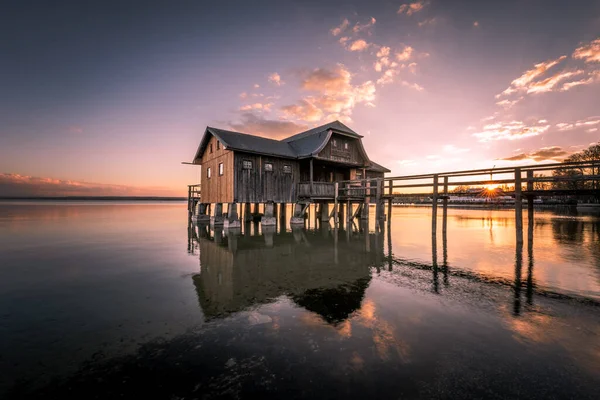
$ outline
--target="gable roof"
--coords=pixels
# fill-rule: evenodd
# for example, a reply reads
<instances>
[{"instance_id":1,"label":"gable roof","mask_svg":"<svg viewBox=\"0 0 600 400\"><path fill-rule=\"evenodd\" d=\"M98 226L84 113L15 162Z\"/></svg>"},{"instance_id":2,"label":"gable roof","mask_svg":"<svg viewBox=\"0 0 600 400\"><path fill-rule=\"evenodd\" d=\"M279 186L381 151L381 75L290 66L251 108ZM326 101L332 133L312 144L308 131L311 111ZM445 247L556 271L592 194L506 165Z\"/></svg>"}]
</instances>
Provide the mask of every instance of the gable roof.
<instances>
[{"instance_id":1,"label":"gable roof","mask_svg":"<svg viewBox=\"0 0 600 400\"><path fill-rule=\"evenodd\" d=\"M220 129L208 126L203 136L192 163L199 164L201 156L205 150L211 136L215 136L225 148L238 151L294 159L310 157L318 154L328 142L332 134L335 133L360 139L363 137L338 121L333 122L305 131L281 140L276 140L248 134ZM390 172L386 168L369 160L359 139L359 149L367 161L371 165L370 170L375 165L385 172Z\"/></svg>"},{"instance_id":2,"label":"gable roof","mask_svg":"<svg viewBox=\"0 0 600 400\"><path fill-rule=\"evenodd\" d=\"M389 169L375 162L371 161L370 162L371 166L367 168L367 170L386 173L392 172Z\"/></svg>"}]
</instances>

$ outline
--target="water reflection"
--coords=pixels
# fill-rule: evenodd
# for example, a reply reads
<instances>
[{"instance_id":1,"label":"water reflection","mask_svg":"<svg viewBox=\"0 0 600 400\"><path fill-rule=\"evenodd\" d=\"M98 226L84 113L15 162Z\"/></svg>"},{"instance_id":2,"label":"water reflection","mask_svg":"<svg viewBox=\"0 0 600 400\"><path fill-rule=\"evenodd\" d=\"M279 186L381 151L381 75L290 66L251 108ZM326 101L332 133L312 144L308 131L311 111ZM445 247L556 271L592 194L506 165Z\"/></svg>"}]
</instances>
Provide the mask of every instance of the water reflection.
<instances>
[{"instance_id":1,"label":"water reflection","mask_svg":"<svg viewBox=\"0 0 600 400\"><path fill-rule=\"evenodd\" d=\"M276 233L274 228L265 227L259 232L252 228L236 232L225 232L220 228L213 229L205 225L197 225L190 228L200 259L200 273L192 276L201 307L207 319L222 318L237 312L274 301L281 296L288 296L295 304L319 315L328 323L339 324L360 308L366 290L371 280L370 267L380 268L384 253L383 242L379 234L356 232L332 229L326 225L317 230L306 230L302 228L295 228L290 231Z\"/></svg>"}]
</instances>

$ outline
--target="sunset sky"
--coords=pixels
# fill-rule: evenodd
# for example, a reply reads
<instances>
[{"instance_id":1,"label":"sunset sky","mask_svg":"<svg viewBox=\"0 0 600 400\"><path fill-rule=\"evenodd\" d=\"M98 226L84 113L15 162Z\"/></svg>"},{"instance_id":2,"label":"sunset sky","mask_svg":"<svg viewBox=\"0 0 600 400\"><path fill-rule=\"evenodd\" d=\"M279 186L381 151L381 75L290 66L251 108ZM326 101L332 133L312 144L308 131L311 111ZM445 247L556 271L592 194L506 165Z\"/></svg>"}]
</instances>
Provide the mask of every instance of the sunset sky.
<instances>
[{"instance_id":1,"label":"sunset sky","mask_svg":"<svg viewBox=\"0 0 600 400\"><path fill-rule=\"evenodd\" d=\"M8 0L0 14L0 195L13 194L16 187L38 188L43 195L70 194L185 195L186 185L199 179L198 168L179 164L192 159L206 125L280 138L338 118L362 135L369 157L391 169L393 175L399 175L560 160L600 139L600 2L596 0L553 1L543 0L498 1L285 1L14 1Z\"/></svg>"}]
</instances>

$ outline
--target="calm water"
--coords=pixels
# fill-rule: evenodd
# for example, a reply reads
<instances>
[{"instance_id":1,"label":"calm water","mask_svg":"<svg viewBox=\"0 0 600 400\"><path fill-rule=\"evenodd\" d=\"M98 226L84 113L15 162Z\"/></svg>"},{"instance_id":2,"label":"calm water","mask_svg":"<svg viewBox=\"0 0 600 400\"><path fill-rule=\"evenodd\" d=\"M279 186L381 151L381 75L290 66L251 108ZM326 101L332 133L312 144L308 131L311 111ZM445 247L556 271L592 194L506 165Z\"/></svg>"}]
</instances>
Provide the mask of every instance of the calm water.
<instances>
[{"instance_id":1,"label":"calm water","mask_svg":"<svg viewBox=\"0 0 600 400\"><path fill-rule=\"evenodd\" d=\"M437 238L431 236L430 208L394 208L390 232L375 233L375 226L334 231L329 228L265 231L251 224L241 236L187 224L186 204L0 203L0 398L166 398L366 398L597 398L600 381L600 218L569 211L538 211L533 222L525 216L523 247L515 246L514 211L449 209L447 238L442 233L440 218Z\"/></svg>"}]
</instances>

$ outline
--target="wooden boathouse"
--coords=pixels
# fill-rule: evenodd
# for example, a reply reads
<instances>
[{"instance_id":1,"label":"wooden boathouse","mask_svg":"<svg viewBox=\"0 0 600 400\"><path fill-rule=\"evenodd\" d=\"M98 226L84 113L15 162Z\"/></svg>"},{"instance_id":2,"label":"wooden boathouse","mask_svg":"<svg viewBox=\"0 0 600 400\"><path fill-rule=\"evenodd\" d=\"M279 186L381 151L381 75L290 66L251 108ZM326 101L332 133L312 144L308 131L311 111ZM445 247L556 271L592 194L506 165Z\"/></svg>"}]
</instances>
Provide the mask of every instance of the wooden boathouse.
<instances>
[{"instance_id":1,"label":"wooden boathouse","mask_svg":"<svg viewBox=\"0 0 600 400\"><path fill-rule=\"evenodd\" d=\"M370 195L375 196L375 189L367 189L365 184L368 180L379 181L390 170L370 160L362 142L363 137L339 121L335 121L280 140L276 140L207 126L191 164L201 166L201 183L189 186L189 209L191 217L197 221L232 227L239 226L238 205L243 205L245 215L251 215L251 205L255 204L254 215L258 214L259 204L265 205L261 221L263 225L275 225L278 205L283 205L280 212L285 214L286 204L295 204L291 223L304 223L305 212L309 204L317 204L322 221L326 221L342 212L345 202L350 219L367 209ZM362 187L340 193L339 181L362 181ZM352 209L352 204L359 204L355 213ZM334 204L334 208L330 213L328 204ZM226 213L223 205L227 205Z\"/></svg>"}]
</instances>

